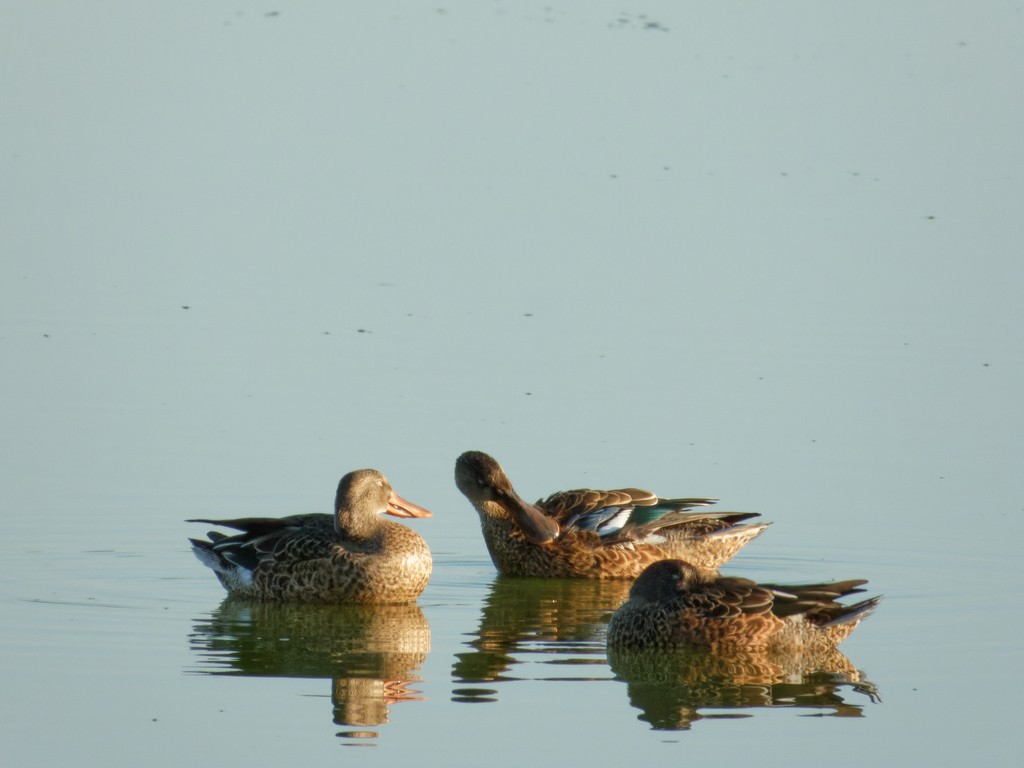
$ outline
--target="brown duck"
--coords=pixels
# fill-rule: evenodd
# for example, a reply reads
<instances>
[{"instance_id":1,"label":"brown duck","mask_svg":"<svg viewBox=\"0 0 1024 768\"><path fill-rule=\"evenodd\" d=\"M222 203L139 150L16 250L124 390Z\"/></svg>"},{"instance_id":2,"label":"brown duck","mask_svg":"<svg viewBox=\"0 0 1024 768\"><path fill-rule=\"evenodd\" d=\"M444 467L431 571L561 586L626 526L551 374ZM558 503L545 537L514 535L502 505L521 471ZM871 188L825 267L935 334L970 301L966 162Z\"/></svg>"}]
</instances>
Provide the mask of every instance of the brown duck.
<instances>
[{"instance_id":1,"label":"brown duck","mask_svg":"<svg viewBox=\"0 0 1024 768\"><path fill-rule=\"evenodd\" d=\"M702 568L714 570L767 528L767 523L743 523L758 514L692 510L715 503L713 499L697 498L664 499L644 490L632 488L604 491L585 489L558 492L531 505L520 497L497 461L485 453L470 450L459 457L455 467L455 483L479 513L484 539L498 572L511 576L597 578L636 578L647 565L666 558L684 558Z\"/></svg>"},{"instance_id":2,"label":"brown duck","mask_svg":"<svg viewBox=\"0 0 1024 768\"><path fill-rule=\"evenodd\" d=\"M682 560L663 560L648 567L632 585L629 600L615 611L608 626L607 642L610 648L655 648L702 647L717 650L741 649L754 651L798 648L817 650L835 647L851 633L861 620L875 609L881 598L875 597L848 605L837 602L842 597L863 592L864 579L820 584L782 586L756 583L742 578L719 577L703 572Z\"/></svg>"},{"instance_id":3,"label":"brown duck","mask_svg":"<svg viewBox=\"0 0 1024 768\"><path fill-rule=\"evenodd\" d=\"M196 519L188 521L229 527L243 532L232 536L210 531L208 540L190 539L194 553L200 561L212 569L229 593L240 597L267 600L336 603L400 603L414 601L425 588L432 570L432 556L423 538L408 527L381 519L382 512L399 517L429 517L432 513L396 495L384 475L370 468L347 473L338 484L334 514L304 514L280 518Z\"/></svg>"}]
</instances>

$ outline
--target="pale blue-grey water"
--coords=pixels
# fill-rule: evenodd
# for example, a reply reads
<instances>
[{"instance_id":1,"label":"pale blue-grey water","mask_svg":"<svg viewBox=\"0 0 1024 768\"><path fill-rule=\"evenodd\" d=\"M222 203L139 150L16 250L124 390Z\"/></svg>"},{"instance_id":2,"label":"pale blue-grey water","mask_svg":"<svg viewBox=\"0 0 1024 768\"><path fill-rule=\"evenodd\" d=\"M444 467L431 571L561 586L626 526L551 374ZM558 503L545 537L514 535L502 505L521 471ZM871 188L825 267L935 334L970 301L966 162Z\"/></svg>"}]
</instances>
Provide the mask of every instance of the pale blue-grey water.
<instances>
[{"instance_id":1,"label":"pale blue-grey water","mask_svg":"<svg viewBox=\"0 0 1024 768\"><path fill-rule=\"evenodd\" d=\"M1020 598L1024 449L1024 100L1024 7L1019 2L565 3L43 3L8 0L0 9L0 320L4 554L0 561L0 736L4 765L418 764L423 765L695 764L1017 764L1024 739L1016 724L1024 607ZM470 447L495 454L527 499L572 486L645 486L667 495L715 495L723 508L758 511L774 524L725 571L771 582L863 577L885 601L842 647L860 680L737 692L722 700L611 668L603 647L604 622L622 595L590 586L496 581L473 511L451 482L455 456ZM188 550L185 518L329 511L338 477L363 465L385 470L398 492L435 513L413 524L435 552L434 578L415 609L376 612L235 606Z\"/></svg>"}]
</instances>

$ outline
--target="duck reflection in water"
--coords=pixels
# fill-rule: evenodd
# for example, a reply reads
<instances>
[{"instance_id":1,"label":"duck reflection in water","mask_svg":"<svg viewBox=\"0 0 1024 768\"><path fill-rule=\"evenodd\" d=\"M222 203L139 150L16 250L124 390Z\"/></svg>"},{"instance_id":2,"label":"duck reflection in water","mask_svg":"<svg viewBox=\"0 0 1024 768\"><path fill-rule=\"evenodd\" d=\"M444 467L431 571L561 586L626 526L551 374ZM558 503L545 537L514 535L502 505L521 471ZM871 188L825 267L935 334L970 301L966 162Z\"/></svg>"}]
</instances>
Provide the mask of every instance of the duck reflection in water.
<instances>
[{"instance_id":1,"label":"duck reflection in water","mask_svg":"<svg viewBox=\"0 0 1024 768\"><path fill-rule=\"evenodd\" d=\"M452 679L461 684L499 683L527 679L566 680L609 680L605 665L604 632L609 614L626 598L630 585L628 581L525 578L496 577L492 584L490 594L484 599L479 628L466 644L473 650L456 654ZM454 700L468 702L495 701L495 688L459 687L454 690Z\"/></svg>"},{"instance_id":2,"label":"duck reflection in water","mask_svg":"<svg viewBox=\"0 0 1024 768\"><path fill-rule=\"evenodd\" d=\"M417 604L387 605L325 605L252 603L229 598L208 617L197 619L189 642L200 657L199 671L207 674L330 679L334 724L364 727L388 723L390 706L399 702L421 700L413 685L420 681L418 673L430 649L430 627ZM342 733L348 736L376 736L373 732Z\"/></svg>"},{"instance_id":3,"label":"duck reflection in water","mask_svg":"<svg viewBox=\"0 0 1024 768\"><path fill-rule=\"evenodd\" d=\"M868 702L880 701L876 689L841 651L834 649L809 655L794 651L735 651L724 653L703 649L608 649L608 661L617 678L626 682L630 703L642 712L637 718L647 722L656 730L688 730L695 720L753 716L753 709L767 707L794 707L821 710L838 717L858 717L863 715L863 704L848 702L844 696L846 688L865 697Z\"/></svg>"}]
</instances>

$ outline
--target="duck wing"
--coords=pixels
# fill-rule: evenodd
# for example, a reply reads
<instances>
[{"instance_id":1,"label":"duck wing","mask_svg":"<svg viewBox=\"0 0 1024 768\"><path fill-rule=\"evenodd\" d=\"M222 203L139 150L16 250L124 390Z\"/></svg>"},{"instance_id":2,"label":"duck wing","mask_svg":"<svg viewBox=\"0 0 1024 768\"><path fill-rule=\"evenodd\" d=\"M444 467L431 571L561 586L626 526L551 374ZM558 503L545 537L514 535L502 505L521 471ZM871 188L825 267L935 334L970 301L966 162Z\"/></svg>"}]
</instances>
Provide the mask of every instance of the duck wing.
<instances>
[{"instance_id":1,"label":"duck wing","mask_svg":"<svg viewBox=\"0 0 1024 768\"><path fill-rule=\"evenodd\" d=\"M603 538L616 535L630 528L634 532L625 538L632 540L640 538L664 526L679 524L693 518L677 517L678 513L715 503L714 499L698 498L664 499L646 490L634 488L607 490L579 489L557 492L537 502L536 506L557 522L562 531L574 529L594 532Z\"/></svg>"},{"instance_id":2,"label":"duck wing","mask_svg":"<svg viewBox=\"0 0 1024 768\"><path fill-rule=\"evenodd\" d=\"M257 517L226 519L191 519L186 522L204 523L239 530L239 534L229 536L212 530L208 534L210 544L203 543L206 549L228 562L251 570L256 568L263 559L272 558L278 562L309 559L323 555L337 539L334 529L334 517L326 514L305 514L274 518Z\"/></svg>"}]
</instances>

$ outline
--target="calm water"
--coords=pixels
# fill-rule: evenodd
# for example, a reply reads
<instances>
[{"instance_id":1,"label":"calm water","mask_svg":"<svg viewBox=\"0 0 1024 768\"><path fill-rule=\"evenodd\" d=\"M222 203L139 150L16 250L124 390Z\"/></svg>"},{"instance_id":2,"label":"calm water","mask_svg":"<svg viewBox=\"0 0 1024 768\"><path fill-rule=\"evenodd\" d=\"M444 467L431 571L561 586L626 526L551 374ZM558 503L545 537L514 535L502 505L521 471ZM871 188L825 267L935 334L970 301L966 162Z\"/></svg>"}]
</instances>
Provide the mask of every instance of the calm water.
<instances>
[{"instance_id":1,"label":"calm water","mask_svg":"<svg viewBox=\"0 0 1024 768\"><path fill-rule=\"evenodd\" d=\"M1014 702L1021 683L1020 567L1024 392L1022 70L1024 9L1015 3L792 4L404 3L358 10L313 3L252 7L204 2L137 8L132 5L6 2L1 30L0 267L5 553L0 562L0 735L5 765L199 765L416 761L428 765L675 761L783 765L810 753L831 764L1015 765L1022 746ZM569 486L645 486L665 494L720 496L723 508L760 511L774 525L730 564L729 573L776 582L865 577L885 599L826 671L770 683L764 669L678 656L650 662L605 656L604 627L625 586L497 580L470 507L451 482L455 456L471 447L495 454L527 499ZM186 517L328 511L339 476L362 465L384 469L400 493L436 513L414 524L435 551L435 576L417 606L377 610L234 605L188 550Z\"/></svg>"}]
</instances>

